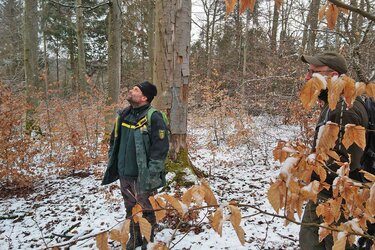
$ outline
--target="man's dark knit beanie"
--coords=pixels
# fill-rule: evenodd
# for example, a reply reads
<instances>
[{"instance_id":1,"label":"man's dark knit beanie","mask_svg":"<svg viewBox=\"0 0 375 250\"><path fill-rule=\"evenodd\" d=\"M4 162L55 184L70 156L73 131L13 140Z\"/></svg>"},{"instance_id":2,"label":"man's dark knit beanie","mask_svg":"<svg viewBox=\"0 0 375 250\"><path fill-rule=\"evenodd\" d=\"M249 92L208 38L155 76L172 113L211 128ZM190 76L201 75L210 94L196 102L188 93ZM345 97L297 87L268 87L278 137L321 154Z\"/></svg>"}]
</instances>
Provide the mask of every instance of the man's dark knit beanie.
<instances>
[{"instance_id":1,"label":"man's dark knit beanie","mask_svg":"<svg viewBox=\"0 0 375 250\"><path fill-rule=\"evenodd\" d=\"M154 98L157 94L157 89L155 85L147 81L140 83L135 86L139 87L142 92L144 96L146 96L149 103L151 103Z\"/></svg>"}]
</instances>

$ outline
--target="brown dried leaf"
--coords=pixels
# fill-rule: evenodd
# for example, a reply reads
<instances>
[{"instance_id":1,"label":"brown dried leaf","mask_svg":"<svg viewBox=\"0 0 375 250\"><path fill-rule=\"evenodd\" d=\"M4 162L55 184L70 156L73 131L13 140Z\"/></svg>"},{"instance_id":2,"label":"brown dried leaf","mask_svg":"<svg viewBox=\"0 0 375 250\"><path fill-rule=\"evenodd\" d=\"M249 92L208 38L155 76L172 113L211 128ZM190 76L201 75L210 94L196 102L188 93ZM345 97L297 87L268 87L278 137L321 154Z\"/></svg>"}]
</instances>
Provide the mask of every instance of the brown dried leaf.
<instances>
[{"instance_id":1,"label":"brown dried leaf","mask_svg":"<svg viewBox=\"0 0 375 250\"><path fill-rule=\"evenodd\" d=\"M370 196L366 203L366 208L369 212L372 218L375 214L375 183L373 183L370 190Z\"/></svg>"},{"instance_id":2,"label":"brown dried leaf","mask_svg":"<svg viewBox=\"0 0 375 250\"><path fill-rule=\"evenodd\" d=\"M313 169L315 173L319 175L320 181L323 182L325 181L327 176L327 172L325 168L319 165L315 165Z\"/></svg>"},{"instance_id":3,"label":"brown dried leaf","mask_svg":"<svg viewBox=\"0 0 375 250\"><path fill-rule=\"evenodd\" d=\"M163 209L165 208L165 202L160 198L158 197L155 201L155 199L152 195L151 197L150 195L149 200L154 210ZM166 216L166 210L158 210L160 211L155 211L156 221L159 222Z\"/></svg>"},{"instance_id":4,"label":"brown dried leaf","mask_svg":"<svg viewBox=\"0 0 375 250\"><path fill-rule=\"evenodd\" d=\"M342 77L338 77L334 82L331 78L330 81L332 83L326 84L329 85L328 90L328 99L329 107L332 111L333 110L335 109L338 102L346 84L346 79L343 75Z\"/></svg>"},{"instance_id":5,"label":"brown dried leaf","mask_svg":"<svg viewBox=\"0 0 375 250\"><path fill-rule=\"evenodd\" d=\"M355 81L351 78L347 76L344 76L345 86L343 92L344 98L345 96L345 101L349 109L353 104L356 97L355 95L356 93Z\"/></svg>"},{"instance_id":6,"label":"brown dried leaf","mask_svg":"<svg viewBox=\"0 0 375 250\"><path fill-rule=\"evenodd\" d=\"M327 236L331 234L331 230L329 230L325 228L320 227L319 230L319 242L320 242ZM329 225L327 223L323 223L320 225L328 227Z\"/></svg>"},{"instance_id":7,"label":"brown dried leaf","mask_svg":"<svg viewBox=\"0 0 375 250\"><path fill-rule=\"evenodd\" d=\"M308 199L313 201L316 202L318 193L319 192L320 184L317 180L310 182L309 185L308 185L301 189L301 195L302 195L304 199Z\"/></svg>"},{"instance_id":8,"label":"brown dried leaf","mask_svg":"<svg viewBox=\"0 0 375 250\"><path fill-rule=\"evenodd\" d=\"M135 223L138 223L140 217L142 217L142 207L138 204L136 204L132 209L132 217Z\"/></svg>"},{"instance_id":9,"label":"brown dried leaf","mask_svg":"<svg viewBox=\"0 0 375 250\"><path fill-rule=\"evenodd\" d=\"M277 10L281 10L280 9L284 1L282 0L275 0L275 5L276 3Z\"/></svg>"},{"instance_id":10,"label":"brown dried leaf","mask_svg":"<svg viewBox=\"0 0 375 250\"><path fill-rule=\"evenodd\" d=\"M324 4L320 9L318 15L318 20L321 21L325 15L326 14L327 4Z\"/></svg>"},{"instance_id":11,"label":"brown dried leaf","mask_svg":"<svg viewBox=\"0 0 375 250\"><path fill-rule=\"evenodd\" d=\"M110 239L120 242L124 250L129 237L130 221L128 218L123 224L120 230L116 229L112 229L110 232Z\"/></svg>"},{"instance_id":12,"label":"brown dried leaf","mask_svg":"<svg viewBox=\"0 0 375 250\"><path fill-rule=\"evenodd\" d=\"M337 6L331 3L329 4L328 5L328 9L327 7L326 13L327 25L330 30L333 30L336 24L339 12L339 10Z\"/></svg>"},{"instance_id":13,"label":"brown dried leaf","mask_svg":"<svg viewBox=\"0 0 375 250\"><path fill-rule=\"evenodd\" d=\"M318 96L320 92L324 86L322 82L318 79L318 78L314 77L312 78L306 82L301 91L300 95L300 99L303 105L306 110L310 110L317 100Z\"/></svg>"},{"instance_id":14,"label":"brown dried leaf","mask_svg":"<svg viewBox=\"0 0 375 250\"><path fill-rule=\"evenodd\" d=\"M214 206L218 205L218 204L217 200L208 183L206 180L202 180L201 183L202 186L205 193L204 199L208 206Z\"/></svg>"},{"instance_id":15,"label":"brown dried leaf","mask_svg":"<svg viewBox=\"0 0 375 250\"><path fill-rule=\"evenodd\" d=\"M273 151L274 160L278 160L281 163L285 161L288 156L288 153L283 150L283 146L284 147L286 143L287 142L279 140L277 145L275 149Z\"/></svg>"},{"instance_id":16,"label":"brown dried leaf","mask_svg":"<svg viewBox=\"0 0 375 250\"><path fill-rule=\"evenodd\" d=\"M369 97L373 97L375 100L375 82L371 82L367 84L366 87L366 93Z\"/></svg>"},{"instance_id":17,"label":"brown dried leaf","mask_svg":"<svg viewBox=\"0 0 375 250\"><path fill-rule=\"evenodd\" d=\"M215 212L213 216L212 225L213 229L221 236L222 236L222 232L223 218L223 212L222 208L219 207Z\"/></svg>"},{"instance_id":18,"label":"brown dried leaf","mask_svg":"<svg viewBox=\"0 0 375 250\"><path fill-rule=\"evenodd\" d=\"M345 250L346 243L347 239L347 237L341 237L341 238L335 241L333 246L332 249L333 250Z\"/></svg>"},{"instance_id":19,"label":"brown dried leaf","mask_svg":"<svg viewBox=\"0 0 375 250\"><path fill-rule=\"evenodd\" d=\"M236 2L236 0L225 0L226 6L226 15L228 15L233 12Z\"/></svg>"},{"instance_id":20,"label":"brown dried leaf","mask_svg":"<svg viewBox=\"0 0 375 250\"><path fill-rule=\"evenodd\" d=\"M319 154L323 153L324 154L328 154L326 153L330 151L330 149L334 147L337 139L338 138L339 128L338 124L332 122L328 122L328 123L321 127L320 127L319 131L317 144L316 151Z\"/></svg>"},{"instance_id":21,"label":"brown dried leaf","mask_svg":"<svg viewBox=\"0 0 375 250\"><path fill-rule=\"evenodd\" d=\"M279 179L275 183L271 184L271 185L267 193L267 196L269 201L276 213L279 213L279 209L283 207L284 205L283 200L284 202L284 194L286 194L282 191L285 190L285 182ZM284 188L281 187L283 186Z\"/></svg>"},{"instance_id":22,"label":"brown dried leaf","mask_svg":"<svg viewBox=\"0 0 375 250\"><path fill-rule=\"evenodd\" d=\"M164 243L159 241L158 243L157 241L157 243L153 245L152 250L169 250L169 249Z\"/></svg>"},{"instance_id":23,"label":"brown dried leaf","mask_svg":"<svg viewBox=\"0 0 375 250\"><path fill-rule=\"evenodd\" d=\"M193 186L186 191L183 195L181 199L183 203L187 205L187 206L191 206L190 205L193 199L193 193L197 190L195 189L199 189L200 187L196 185Z\"/></svg>"},{"instance_id":24,"label":"brown dried leaf","mask_svg":"<svg viewBox=\"0 0 375 250\"><path fill-rule=\"evenodd\" d=\"M242 245L244 245L245 241L244 231L240 225L241 219L241 214L240 210L237 206L229 205L227 206L230 208L231 212L230 220L234 229L235 229L237 235Z\"/></svg>"},{"instance_id":25,"label":"brown dried leaf","mask_svg":"<svg viewBox=\"0 0 375 250\"><path fill-rule=\"evenodd\" d=\"M139 218L139 222L141 234L146 238L147 242L150 242L151 230L152 226L151 225L147 220L148 219L143 218Z\"/></svg>"},{"instance_id":26,"label":"brown dried leaf","mask_svg":"<svg viewBox=\"0 0 375 250\"><path fill-rule=\"evenodd\" d=\"M347 124L345 127L345 132L343 138L342 144L348 149L353 143L357 144L363 151L366 145L366 130L365 128L361 126L357 126L352 124Z\"/></svg>"},{"instance_id":27,"label":"brown dried leaf","mask_svg":"<svg viewBox=\"0 0 375 250\"><path fill-rule=\"evenodd\" d=\"M97 235L96 238L96 246L97 246L99 250L109 250L108 241L108 234L107 232L103 232L103 233Z\"/></svg>"},{"instance_id":28,"label":"brown dried leaf","mask_svg":"<svg viewBox=\"0 0 375 250\"><path fill-rule=\"evenodd\" d=\"M252 11L254 10L255 0L240 0L240 14L241 14L248 8Z\"/></svg>"},{"instance_id":29,"label":"brown dried leaf","mask_svg":"<svg viewBox=\"0 0 375 250\"><path fill-rule=\"evenodd\" d=\"M183 210L180 202L175 198L171 196L166 194L161 194L163 195L159 196L163 198L171 204L173 208L177 210L178 213L182 216L183 216L185 212Z\"/></svg>"},{"instance_id":30,"label":"brown dried leaf","mask_svg":"<svg viewBox=\"0 0 375 250\"><path fill-rule=\"evenodd\" d=\"M356 82L355 89L356 87L355 97L363 95L366 91L366 84L363 82L358 82L357 84Z\"/></svg>"},{"instance_id":31,"label":"brown dried leaf","mask_svg":"<svg viewBox=\"0 0 375 250\"><path fill-rule=\"evenodd\" d=\"M363 173L365 178L371 182L375 182L375 175L372 174L366 171L362 170L359 171L362 173Z\"/></svg>"}]
</instances>

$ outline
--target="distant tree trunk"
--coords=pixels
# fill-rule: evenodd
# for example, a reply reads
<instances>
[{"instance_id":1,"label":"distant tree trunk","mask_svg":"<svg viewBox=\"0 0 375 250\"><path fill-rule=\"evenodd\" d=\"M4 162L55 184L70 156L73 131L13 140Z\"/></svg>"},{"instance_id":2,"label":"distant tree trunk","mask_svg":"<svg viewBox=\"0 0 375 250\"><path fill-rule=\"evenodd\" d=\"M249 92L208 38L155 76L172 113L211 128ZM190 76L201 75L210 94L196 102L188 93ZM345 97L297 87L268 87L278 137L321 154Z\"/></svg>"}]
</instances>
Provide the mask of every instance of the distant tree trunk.
<instances>
[{"instance_id":1,"label":"distant tree trunk","mask_svg":"<svg viewBox=\"0 0 375 250\"><path fill-rule=\"evenodd\" d=\"M28 110L26 116L26 130L29 131L35 129L39 130L39 127L36 121L35 114L35 110L39 104L39 100L37 95L41 90L41 88L39 79L38 66L38 1L34 0L25 0L24 4L24 22L23 26L24 54L24 60L25 76L27 99L31 106Z\"/></svg>"},{"instance_id":2,"label":"distant tree trunk","mask_svg":"<svg viewBox=\"0 0 375 250\"><path fill-rule=\"evenodd\" d=\"M314 54L316 49L316 44L315 46L316 40L317 31L318 25L318 16L320 5L320 0L315 0L313 1L312 1L310 9L311 13L310 24L309 36L307 46L307 52L310 54Z\"/></svg>"},{"instance_id":3,"label":"distant tree trunk","mask_svg":"<svg viewBox=\"0 0 375 250\"><path fill-rule=\"evenodd\" d=\"M107 105L115 104L118 102L120 89L121 71L121 10L117 0L111 0L109 11L108 24L108 94ZM110 111L106 116L106 134L109 134L111 131L114 114L115 113Z\"/></svg>"},{"instance_id":4,"label":"distant tree trunk","mask_svg":"<svg viewBox=\"0 0 375 250\"><path fill-rule=\"evenodd\" d=\"M184 151L187 153L186 135L187 133L187 111L188 99L189 69L190 38L191 30L191 0L161 0L156 2L155 10L155 25L154 68L153 79L158 88L158 95L153 104L160 109L166 110L170 118L171 140L170 159L177 160L179 154Z\"/></svg>"},{"instance_id":5,"label":"distant tree trunk","mask_svg":"<svg viewBox=\"0 0 375 250\"><path fill-rule=\"evenodd\" d=\"M246 21L244 35L244 46L243 51L244 49L243 56L243 61L242 80L241 88L242 102L242 108L244 108L247 106L246 89L245 79L247 72L247 66L248 42L248 35L249 31L248 30L250 19L250 12L248 9L246 12Z\"/></svg>"},{"instance_id":6,"label":"distant tree trunk","mask_svg":"<svg viewBox=\"0 0 375 250\"><path fill-rule=\"evenodd\" d=\"M279 21L279 11L277 7L276 3L274 4L273 17L272 25L271 38L271 49L272 51L276 51L277 47L277 37Z\"/></svg>"},{"instance_id":7,"label":"distant tree trunk","mask_svg":"<svg viewBox=\"0 0 375 250\"><path fill-rule=\"evenodd\" d=\"M148 76L149 80L153 81L153 74L154 58L153 47L155 36L154 31L155 33L155 26L154 22L155 18L155 5L154 1L148 1L148 7L146 19L148 30L147 29L148 39L148 46L149 66L149 71Z\"/></svg>"},{"instance_id":8,"label":"distant tree trunk","mask_svg":"<svg viewBox=\"0 0 375 250\"><path fill-rule=\"evenodd\" d=\"M85 57L84 36L84 24L83 15L82 0L76 0L76 4L77 22L76 20L77 26L76 25L77 30L77 34L78 54L78 87L79 91L84 91L84 92L88 91L87 84L85 79L86 67Z\"/></svg>"}]
</instances>

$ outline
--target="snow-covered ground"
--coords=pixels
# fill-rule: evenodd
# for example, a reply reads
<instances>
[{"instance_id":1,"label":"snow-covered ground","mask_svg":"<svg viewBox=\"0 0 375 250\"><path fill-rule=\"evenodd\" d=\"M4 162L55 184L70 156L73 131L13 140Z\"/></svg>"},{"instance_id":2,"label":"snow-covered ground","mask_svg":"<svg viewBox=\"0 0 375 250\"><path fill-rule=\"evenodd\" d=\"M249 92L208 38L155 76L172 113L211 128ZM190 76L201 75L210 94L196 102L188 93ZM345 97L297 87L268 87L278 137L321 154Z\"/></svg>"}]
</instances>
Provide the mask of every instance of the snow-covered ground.
<instances>
[{"instance_id":1,"label":"snow-covered ground","mask_svg":"<svg viewBox=\"0 0 375 250\"><path fill-rule=\"evenodd\" d=\"M100 178L105 166L104 162L102 165L92 166L92 174L86 177L73 177L58 179L47 179L43 182L38 184L35 192L25 198L9 198L0 201L0 249L42 249L77 239L85 238L76 242L68 249L96 249L95 238L90 236L117 225L125 216L124 206L117 184L104 187L100 185ZM280 125L277 119L265 116L254 118L250 125L253 134L248 145L229 146L221 142L214 152L206 147L207 143L211 139L206 128L190 128L190 133L194 140L194 149L190 152L193 163L199 168L207 173L211 173L208 181L220 204L235 200L241 203L256 206L265 211L274 212L267 199L266 195L270 179L278 175L278 164L272 160L272 150L275 146L278 139L292 139L298 136L299 131L296 127ZM241 208L242 218L241 225L245 232L246 243L242 247L229 221L224 222L222 238L209 226L208 219L203 217L205 213L201 211L202 219L201 224L203 231L196 233L175 232L162 223L155 239L169 244L175 249L298 249L298 226L291 224L285 227L283 220L267 215L262 214L251 208ZM111 249L122 249L118 243L110 241Z\"/></svg>"}]
</instances>

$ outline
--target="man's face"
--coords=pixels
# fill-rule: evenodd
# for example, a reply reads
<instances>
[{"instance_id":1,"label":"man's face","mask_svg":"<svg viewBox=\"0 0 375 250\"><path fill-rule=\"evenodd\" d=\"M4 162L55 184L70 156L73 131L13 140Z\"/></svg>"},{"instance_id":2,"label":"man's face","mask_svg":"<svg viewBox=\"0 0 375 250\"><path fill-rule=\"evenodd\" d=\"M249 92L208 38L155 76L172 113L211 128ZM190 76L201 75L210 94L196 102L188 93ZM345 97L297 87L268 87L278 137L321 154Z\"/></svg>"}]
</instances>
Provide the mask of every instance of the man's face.
<instances>
[{"instance_id":1,"label":"man's face","mask_svg":"<svg viewBox=\"0 0 375 250\"><path fill-rule=\"evenodd\" d=\"M127 97L127 101L134 107L142 106L143 105L147 103L147 97L143 95L143 94L139 87L135 86L133 88L129 90Z\"/></svg>"},{"instance_id":2,"label":"man's face","mask_svg":"<svg viewBox=\"0 0 375 250\"><path fill-rule=\"evenodd\" d=\"M313 74L316 73L318 73L324 76L330 76L339 75L338 72L337 72L333 70L327 66L321 66L311 65L310 63L308 71L305 76L305 80L307 81L311 79Z\"/></svg>"}]
</instances>

